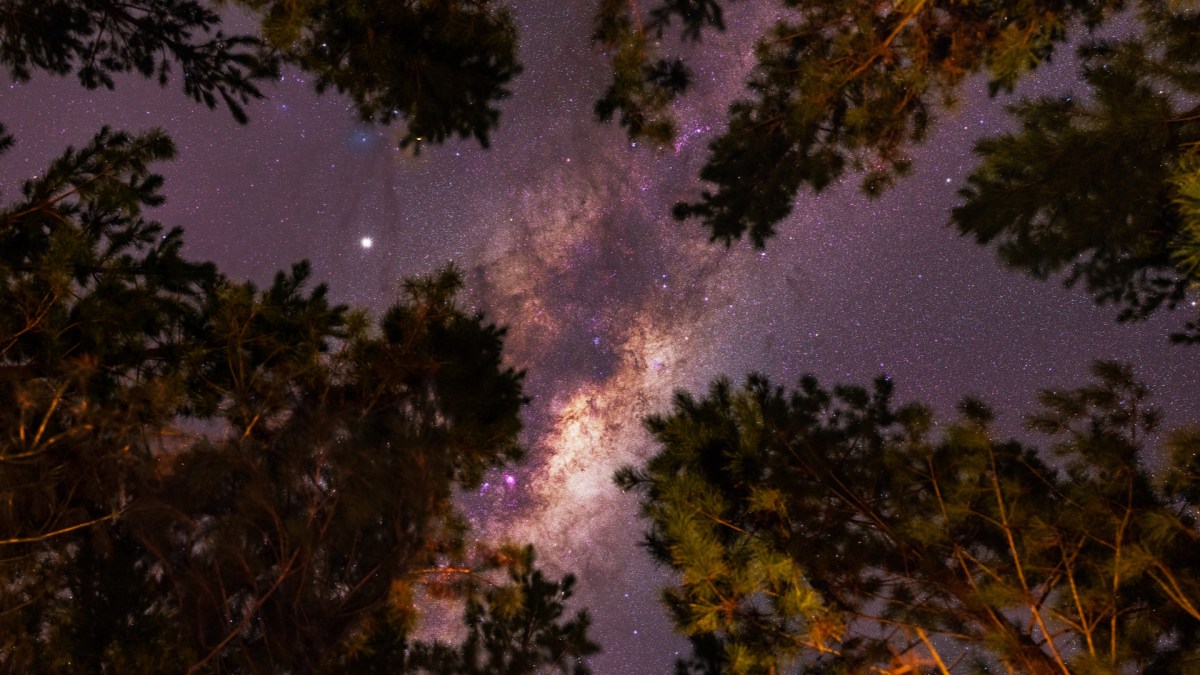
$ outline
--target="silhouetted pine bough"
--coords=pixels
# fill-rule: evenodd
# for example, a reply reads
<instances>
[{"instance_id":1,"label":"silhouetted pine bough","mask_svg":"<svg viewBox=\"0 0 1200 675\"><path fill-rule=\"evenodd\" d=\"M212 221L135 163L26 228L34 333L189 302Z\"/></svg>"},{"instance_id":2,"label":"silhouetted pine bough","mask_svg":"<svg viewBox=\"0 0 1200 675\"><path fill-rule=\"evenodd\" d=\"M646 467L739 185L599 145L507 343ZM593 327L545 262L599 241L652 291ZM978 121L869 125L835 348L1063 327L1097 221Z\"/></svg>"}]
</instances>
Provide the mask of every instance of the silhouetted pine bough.
<instances>
[{"instance_id":1,"label":"silhouetted pine bough","mask_svg":"<svg viewBox=\"0 0 1200 675\"><path fill-rule=\"evenodd\" d=\"M182 235L146 218L144 210L163 201L152 165L175 152L162 132L131 135L105 129L83 148L70 149L22 188L21 198L0 213L0 496L0 669L9 672L534 672L548 667L579 673L596 646L587 638L588 615L562 616L574 579L548 580L534 566L532 549L506 549L470 556L467 528L450 502L454 489L477 487L485 470L517 460L523 375L502 364L503 330L457 308L454 299L461 282L453 268L405 284L405 295L374 325L362 314L329 302L325 286L308 287L309 266L301 262L262 289L222 277L213 265L192 263L181 256ZM419 606L413 596L434 590L463 600L468 638L461 646L412 641Z\"/></svg>"}]
</instances>

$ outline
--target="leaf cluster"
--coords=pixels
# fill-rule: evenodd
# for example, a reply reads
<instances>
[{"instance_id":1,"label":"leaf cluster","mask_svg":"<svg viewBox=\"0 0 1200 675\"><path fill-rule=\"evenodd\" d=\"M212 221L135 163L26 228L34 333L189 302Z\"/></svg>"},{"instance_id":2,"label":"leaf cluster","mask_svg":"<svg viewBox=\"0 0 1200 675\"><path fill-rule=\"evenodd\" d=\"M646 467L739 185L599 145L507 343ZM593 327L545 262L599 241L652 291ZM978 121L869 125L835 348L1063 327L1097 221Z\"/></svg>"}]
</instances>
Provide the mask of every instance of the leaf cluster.
<instances>
[{"instance_id":1,"label":"leaf cluster","mask_svg":"<svg viewBox=\"0 0 1200 675\"><path fill-rule=\"evenodd\" d=\"M799 665L807 672L971 672L1001 667L1018 672L1185 672L1194 668L1198 653L1196 526L1193 501L1195 434L1175 435L1175 466L1167 483L1155 481L1139 462L1139 437L1158 423L1144 388L1121 363L1097 363L1096 383L1077 390L1043 393L1043 409L1030 424L1054 439L1052 464L1036 448L994 438L989 428L992 412L978 400L963 401L959 422L936 434L930 412L920 405L892 406L890 381L878 379L872 389L848 386L825 390L809 377L789 393L754 375L740 390L718 380L703 400L679 393L669 414L649 417L647 423L661 450L641 467L621 470L617 484L640 495L649 552L678 576L663 598L678 628L692 639L695 651L679 672L768 673Z\"/></svg>"},{"instance_id":2,"label":"leaf cluster","mask_svg":"<svg viewBox=\"0 0 1200 675\"><path fill-rule=\"evenodd\" d=\"M966 78L986 74L991 95L1008 93L1070 38L1077 46L1082 91L1065 96L1023 98L1007 107L1019 130L980 140L974 148L980 160L950 218L956 228L982 245L995 245L1003 263L1041 279L1059 275L1067 286L1082 285L1098 303L1116 305L1118 321L1141 321L1161 308L1179 308L1196 282L1200 245L1197 96L1200 92L1200 16L1187 4L1157 0L1085 2L1075 0L814 2L787 0L780 3L779 19L756 43L757 64L746 82L748 95L730 105L727 130L713 140L699 177L706 186L697 199L674 205L676 219L699 221L713 240L729 245L745 236L760 249L790 214L802 189L822 192L851 172L860 176L865 193L878 196L911 170L911 149L921 144L939 112L952 107ZM617 118L630 135L667 143L676 132L671 107L692 78L684 61L661 54L665 32L677 21L683 42L698 42L705 31L725 28L724 4L718 0L662 2L644 9L627 0L603 0L594 23L593 41L610 58L614 81L595 106L601 120ZM1170 337L1174 342L1200 342L1200 321L1192 319Z\"/></svg>"},{"instance_id":3,"label":"leaf cluster","mask_svg":"<svg viewBox=\"0 0 1200 675\"><path fill-rule=\"evenodd\" d=\"M465 602L464 620L468 635L458 647L439 642L415 644L407 655L407 666L417 671L441 675L526 675L548 671L551 667L565 675L586 675L591 672L584 662L584 658L599 651L599 647L588 639L589 614L582 610L563 622L564 602L573 595L575 578L569 574L557 581L549 579L535 567L533 549L527 546L523 548L509 547L500 551L498 562L505 577L502 582L474 589Z\"/></svg>"},{"instance_id":4,"label":"leaf cluster","mask_svg":"<svg viewBox=\"0 0 1200 675\"><path fill-rule=\"evenodd\" d=\"M1200 17L1154 3L1143 3L1141 15L1145 34L1120 40L1093 40L1080 49L1084 95L1025 100L1008 108L1020 130L980 141L975 148L982 161L961 192L964 202L951 213L957 230L984 245L994 244L1003 263L1041 279L1065 271L1065 285L1081 284L1098 302L1116 305L1119 321L1142 320L1160 308L1176 308L1196 282L1195 267L1189 261L1197 215L1189 209L1189 186L1194 177L1191 150L1200 139L1195 97L1200 91L1200 43L1196 39ZM1194 323L1172 336L1176 341L1193 342L1197 340Z\"/></svg>"},{"instance_id":5,"label":"leaf cluster","mask_svg":"<svg viewBox=\"0 0 1200 675\"><path fill-rule=\"evenodd\" d=\"M263 96L256 82L278 76L280 65L294 65L313 75L317 92L333 89L350 97L363 121L387 124L399 118L407 125L399 145L417 150L424 142L441 143L452 137L475 138L485 147L499 120L498 103L510 95L507 85L522 69L516 58L517 36L511 12L488 0L456 0L451 2L372 0L228 0L254 13L261 21L260 35L225 35L220 29L222 18L206 3L195 0L15 0L0 7L0 63L16 81L27 81L39 70L59 75L74 73L85 88L113 88L118 75L131 73L155 79L165 87L177 69L185 94L211 108L223 103L238 122L246 123L245 104Z\"/></svg>"},{"instance_id":6,"label":"leaf cluster","mask_svg":"<svg viewBox=\"0 0 1200 675\"><path fill-rule=\"evenodd\" d=\"M644 138L658 144L666 144L674 138L677 129L669 107L691 84L692 74L683 61L659 56L657 45L674 16L682 19L684 40L699 41L703 29L709 26L724 29L721 6L712 0L678 0L654 8L646 22L639 13L636 4L626 0L601 0L593 24L592 44L604 52L611 65L613 81L593 109L600 121L609 121L619 114L619 124L626 129L631 140Z\"/></svg>"},{"instance_id":7,"label":"leaf cluster","mask_svg":"<svg viewBox=\"0 0 1200 675\"><path fill-rule=\"evenodd\" d=\"M308 263L299 263L263 288L226 279L211 265L188 262L181 255L182 237L143 216L163 199L153 164L173 155L173 144L160 132L131 135L104 129L83 148L66 150L43 174L25 182L20 199L0 214L0 489L0 670L25 672L128 671L251 672L337 670L341 659L385 624L394 643L404 645L417 617L414 593L429 584L429 573L465 557L466 527L450 501L455 489L477 486L485 470L519 459L523 374L503 364L503 330L459 309L454 298L462 282L453 267L406 284L405 294L375 325L329 300L325 286L310 287ZM562 618L573 580L549 581L534 567L531 549L508 554L511 591L467 594L467 620L477 646L512 662L510 672L532 672L543 665L577 663L597 648L587 639L588 617Z\"/></svg>"},{"instance_id":8,"label":"leaf cluster","mask_svg":"<svg viewBox=\"0 0 1200 675\"><path fill-rule=\"evenodd\" d=\"M386 124L399 117L407 125L399 146L419 149L424 142L441 143L453 136L476 139L486 147L499 118L498 103L510 95L507 85L522 69L517 60L517 34L510 10L488 0L455 0L448 2L424 0L234 0L262 17L263 37L285 62L294 64L314 75L318 93L331 88L352 98L362 120Z\"/></svg>"},{"instance_id":9,"label":"leaf cluster","mask_svg":"<svg viewBox=\"0 0 1200 675\"><path fill-rule=\"evenodd\" d=\"M132 0L121 2L90 0L13 0L0 9L0 63L15 81L28 81L36 69L63 76L74 72L85 89L114 88L114 76L131 73L154 78L165 87L174 68L179 68L185 94L211 108L223 101L238 122L245 122L244 104L263 95L253 82L274 72L275 61L261 49L261 40L250 35L227 36L219 30L220 17L206 5L195 0Z\"/></svg>"},{"instance_id":10,"label":"leaf cluster","mask_svg":"<svg viewBox=\"0 0 1200 675\"><path fill-rule=\"evenodd\" d=\"M675 206L678 219L699 219L715 239L729 244L747 234L758 248L774 233L774 225L790 213L795 196L804 185L820 192L850 169L863 174L863 188L876 195L909 170L908 148L922 140L937 107L949 103L966 75L987 72L993 93L1010 90L1020 77L1050 57L1073 21L1095 27L1121 6L1121 2L1101 3L1056 0L1005 2L814 2L787 0L780 5L780 20L760 38L756 48L757 65L747 83L750 95L729 108L729 129L714 141L700 177L715 188L703 191L698 201ZM596 109L603 120L619 109L631 136L661 137L673 128L668 106L686 87L664 85L687 80L663 79L664 64L671 64L672 72L687 73L685 65L658 56L656 46L673 18L681 22L683 39L697 42L705 29L724 29L723 4L715 0L666 2L650 8L645 19L634 3L606 0L598 13L594 41L610 52L615 81Z\"/></svg>"}]
</instances>

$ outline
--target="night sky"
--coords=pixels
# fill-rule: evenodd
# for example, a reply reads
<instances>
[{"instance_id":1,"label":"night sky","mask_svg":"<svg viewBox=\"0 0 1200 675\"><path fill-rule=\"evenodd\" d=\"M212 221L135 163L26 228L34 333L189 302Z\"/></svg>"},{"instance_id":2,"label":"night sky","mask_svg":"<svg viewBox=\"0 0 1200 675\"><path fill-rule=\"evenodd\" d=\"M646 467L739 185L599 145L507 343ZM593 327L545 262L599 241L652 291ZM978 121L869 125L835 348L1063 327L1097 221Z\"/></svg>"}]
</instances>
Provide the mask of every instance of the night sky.
<instances>
[{"instance_id":1,"label":"night sky","mask_svg":"<svg viewBox=\"0 0 1200 675\"><path fill-rule=\"evenodd\" d=\"M1038 388L1082 384L1093 358L1131 360L1166 413L1166 427L1200 419L1194 352L1167 344L1167 333L1185 320L1179 313L1136 325L1117 325L1113 308L1096 307L1084 292L1002 270L993 252L958 237L945 223L972 162L972 139L1006 128L1001 101L988 101L982 80L968 83L958 109L941 114L930 140L916 155L915 173L880 200L863 198L853 175L818 198L806 193L765 251L709 244L700 227L671 221L670 204L697 193L696 173L752 63L752 35L773 19L776 3L737 3L728 8L729 33L707 38L693 60L697 85L677 108L682 133L672 149L633 146L618 127L594 122L591 106L606 85L605 64L588 43L593 2L515 1L524 67L489 150L467 142L427 148L418 156L396 150L397 130L359 125L347 101L332 94L317 99L302 73L290 71L248 110L252 123L239 127L226 112L198 108L172 84L165 90L142 80L121 80L115 92L85 92L75 81L38 74L30 85L6 85L0 116L18 143L0 162L0 187L6 200L69 144L82 145L104 124L132 131L162 126L179 145L179 159L163 167L168 203L154 214L164 225L185 227L188 256L215 261L230 277L266 283L276 271L306 257L337 299L378 313L396 299L400 280L454 261L468 278L464 302L508 329L508 358L527 373L526 464L495 473L462 503L483 536L533 542L544 564L580 577L574 607L588 606L603 653L591 661L597 673L665 673L684 644L657 605L657 587L666 578L636 546L641 534L633 500L612 486L612 471L653 452L639 419L666 407L673 389L701 390L722 373L737 381L753 370L789 386L809 371L828 384L891 375L900 400L926 400L947 421L961 395L980 395L999 411L1001 429L1016 434ZM1020 91L1068 91L1073 71L1065 52Z\"/></svg>"}]
</instances>

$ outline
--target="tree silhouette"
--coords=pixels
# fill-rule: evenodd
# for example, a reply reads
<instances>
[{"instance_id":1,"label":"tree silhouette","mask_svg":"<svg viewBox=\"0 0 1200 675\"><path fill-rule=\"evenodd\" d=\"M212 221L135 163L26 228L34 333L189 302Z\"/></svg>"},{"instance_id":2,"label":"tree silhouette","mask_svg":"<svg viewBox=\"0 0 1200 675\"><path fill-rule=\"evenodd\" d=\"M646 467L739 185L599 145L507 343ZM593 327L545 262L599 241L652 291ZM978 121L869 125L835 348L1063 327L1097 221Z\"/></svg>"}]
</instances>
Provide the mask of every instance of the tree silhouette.
<instances>
[{"instance_id":1,"label":"tree silhouette","mask_svg":"<svg viewBox=\"0 0 1200 675\"><path fill-rule=\"evenodd\" d=\"M510 95L507 84L522 70L516 59L517 34L509 9L488 0L453 0L445 3L416 0L235 0L262 16L262 34L283 60L314 74L317 92L332 88L351 97L363 121L386 123L400 117L407 127L399 145L419 149L423 142L441 143L453 135L476 138L485 148L500 116L496 104Z\"/></svg>"},{"instance_id":2,"label":"tree silhouette","mask_svg":"<svg viewBox=\"0 0 1200 675\"><path fill-rule=\"evenodd\" d=\"M59 75L74 73L85 88L113 88L118 74L133 73L154 78L165 87L173 73L182 79L184 93L212 108L222 101L238 121L245 122L244 104L263 95L253 82L271 74L276 62L263 50L261 41L253 36L228 36L217 29L221 22L219 15L197 0L129 0L123 3L106 0L13 0L0 9L0 62L15 81L28 81L37 70Z\"/></svg>"},{"instance_id":3,"label":"tree silhouette","mask_svg":"<svg viewBox=\"0 0 1200 675\"><path fill-rule=\"evenodd\" d=\"M1149 3L1143 10L1145 31L1138 37L1094 41L1081 50L1085 95L1025 100L1009 109L1020 124L1018 131L981 141L976 149L982 161L961 193L965 203L953 210L952 221L959 231L983 244L995 244L1003 263L1042 279L1065 270L1065 284L1082 284L1098 303L1115 304L1121 321L1144 319L1161 307L1175 308L1198 279L1194 259L1200 220L1187 192L1197 179L1196 149L1200 139L1200 109L1194 107L1200 51L1196 36L1200 16ZM1194 320L1172 337L1179 342L1200 341L1200 329Z\"/></svg>"},{"instance_id":4,"label":"tree silhouette","mask_svg":"<svg viewBox=\"0 0 1200 675\"><path fill-rule=\"evenodd\" d=\"M227 36L219 30L222 19L208 4L197 0L13 0L0 9L0 62L16 81L28 81L37 70L63 75L74 73L85 88L115 87L115 76L130 72L157 79L164 87L178 72L185 94L211 108L222 102L239 122L246 123L245 104L264 95L255 83L276 76L284 63L314 74L317 92L332 88L351 97L363 121L387 123L400 118L407 126L400 145L418 148L423 142L440 143L454 135L475 138L485 146L500 117L496 104L510 94L505 85L522 70L516 59L516 32L510 12L486 0L455 0L448 2L373 0L232 0L261 19L261 35Z\"/></svg>"},{"instance_id":5,"label":"tree silhouette","mask_svg":"<svg viewBox=\"0 0 1200 675\"><path fill-rule=\"evenodd\" d=\"M953 106L967 77L987 75L991 94L1007 93L1070 38L1078 44L1082 88L1073 95L1019 100L1008 108L1021 130L981 140L975 149L981 160L951 217L954 227L983 244L995 243L1003 263L1042 279L1061 273L1068 287L1080 282L1098 303L1115 304L1119 321L1142 320L1161 307L1179 307L1200 268L1200 115L1197 111L1200 15L1184 5L1158 0L1140 0L1115 19L1127 3L1060 1L1007 3L945 2L806 2L789 0L779 3L779 19L756 43L757 64L747 82L748 95L730 106L727 130L715 139L699 177L705 185L697 199L675 204L675 218L698 221L715 241L730 245L744 236L761 249L806 188L819 193L850 173L860 175L865 193L877 196L910 170L912 149L921 144L941 111ZM671 106L691 81L685 62L662 55L662 41L676 21L684 42L698 42L706 31L724 29L724 4L718 0L670 0L644 8L627 0L600 1L593 39L612 62L613 82L595 108L601 120L617 118L632 136L663 142L674 135ZM1177 342L1200 342L1200 321L1193 320L1171 337Z\"/></svg>"},{"instance_id":6,"label":"tree silhouette","mask_svg":"<svg viewBox=\"0 0 1200 675\"><path fill-rule=\"evenodd\" d=\"M962 402L959 422L935 434L930 411L920 405L892 406L890 381L879 379L872 390L846 385L828 392L808 377L790 394L754 376L738 391L719 380L703 400L679 393L671 412L646 421L661 450L641 468L627 467L618 474L619 485L640 494L649 552L679 575L662 596L678 628L693 639L695 656L679 665L681 672L773 673L801 665L805 672L980 672L997 668L1026 673L1109 672L1192 672L1200 658L1195 502L1197 435L1182 431L1171 440L1175 459L1167 481L1158 481L1140 464L1141 439L1159 420L1127 366L1102 361L1093 368L1098 382L1076 390L1042 393L1042 409L1029 424L1053 440L1049 453L995 437L989 428L992 412L975 399Z\"/></svg>"},{"instance_id":7,"label":"tree silhouette","mask_svg":"<svg viewBox=\"0 0 1200 675\"><path fill-rule=\"evenodd\" d=\"M161 182L151 165L174 154L171 141L158 131L136 136L105 130L82 149L69 149L43 174L24 183L21 199L0 213L0 492L0 667L15 672L175 671L204 672L310 672L332 668L386 616L411 628L415 593L466 553L466 527L451 504L453 490L477 486L485 470L519 459L523 375L502 364L503 330L461 311L453 301L461 282L453 268L406 284L406 293L373 328L365 316L329 302L324 286L308 289L309 267L301 262L262 290L180 257L181 233L146 219L143 211L162 202ZM544 638L524 659L531 669L589 655L586 615L558 626L571 581L547 587L527 552L513 581L540 613L493 615L489 626L519 619Z\"/></svg>"},{"instance_id":8,"label":"tree silhouette","mask_svg":"<svg viewBox=\"0 0 1200 675\"><path fill-rule=\"evenodd\" d=\"M747 234L758 248L774 233L774 226L789 214L798 191L806 186L820 192L849 169L863 173L863 188L875 195L909 169L908 148L921 141L939 106L953 98L967 75L987 72L993 92L1009 89L1066 38L1066 26L1076 22L1095 27L1109 17L1120 3L1059 1L1013 3L905 2L806 2L787 0L778 4L780 19L756 42L757 65L746 82L750 96L731 105L728 129L710 145L711 154L699 177L711 185L696 202L676 205L675 214L679 219L698 218L714 239L729 244ZM679 20L683 40L697 43L707 29L724 30L724 4L718 0L669 0L644 11L628 0L603 0L598 11L594 39L611 57L615 81L598 112L607 119L618 109L631 136L662 137L674 127L668 107L687 86L686 66L659 55L658 45L672 21Z\"/></svg>"}]
</instances>

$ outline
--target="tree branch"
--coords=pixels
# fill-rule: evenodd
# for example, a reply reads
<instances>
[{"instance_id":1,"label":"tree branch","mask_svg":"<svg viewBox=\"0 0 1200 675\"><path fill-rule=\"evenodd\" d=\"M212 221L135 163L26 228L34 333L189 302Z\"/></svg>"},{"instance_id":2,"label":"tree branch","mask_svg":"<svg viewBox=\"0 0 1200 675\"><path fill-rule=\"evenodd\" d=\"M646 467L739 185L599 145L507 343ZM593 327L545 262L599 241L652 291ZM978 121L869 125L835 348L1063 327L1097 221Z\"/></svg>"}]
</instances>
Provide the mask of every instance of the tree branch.
<instances>
[{"instance_id":1,"label":"tree branch","mask_svg":"<svg viewBox=\"0 0 1200 675\"><path fill-rule=\"evenodd\" d=\"M120 515L119 511L114 513L89 521L63 528L39 535L27 537L19 537L4 539L0 540L0 545L13 545L27 543L34 543L42 541L103 522L115 519Z\"/></svg>"}]
</instances>

